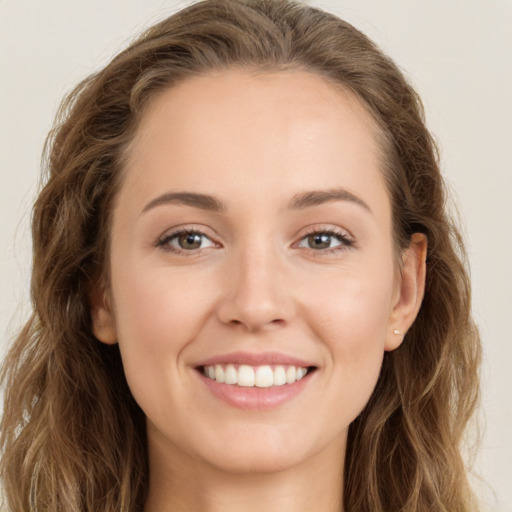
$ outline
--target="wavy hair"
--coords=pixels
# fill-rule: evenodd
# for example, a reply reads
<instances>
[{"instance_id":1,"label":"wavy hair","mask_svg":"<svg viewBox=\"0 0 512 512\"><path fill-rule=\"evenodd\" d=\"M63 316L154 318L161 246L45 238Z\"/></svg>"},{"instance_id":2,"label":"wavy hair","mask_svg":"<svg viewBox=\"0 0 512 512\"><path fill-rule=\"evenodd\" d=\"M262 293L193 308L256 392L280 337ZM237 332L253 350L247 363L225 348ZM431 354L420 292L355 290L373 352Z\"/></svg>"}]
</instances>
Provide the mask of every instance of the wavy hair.
<instances>
[{"instance_id":1,"label":"wavy hair","mask_svg":"<svg viewBox=\"0 0 512 512\"><path fill-rule=\"evenodd\" d=\"M461 452L464 430L477 402L480 341L470 313L470 287L462 240L446 210L446 197L435 144L426 127L420 99L393 62L366 37L348 23L322 10L287 0L201 0L150 28L99 72L82 81L64 100L45 148L43 187L33 209L33 270L31 288L33 315L20 331L4 363L1 377L5 395L0 442L2 454L0 469L8 508L13 511L94 512L129 512L143 509L148 483L145 417L128 390L118 348L99 343L92 333L88 296L97 284L108 282L109 230L113 200L122 181L124 157L146 107L156 93L199 73L235 67L268 70L300 69L314 73L351 91L370 112L379 129L384 160L383 169L392 205L394 233L398 250L407 246L413 233L422 231L428 238L426 291L419 314L400 348L385 355L379 380L367 406L350 426L345 464L344 503L346 512L468 512L475 509Z\"/></svg>"}]
</instances>

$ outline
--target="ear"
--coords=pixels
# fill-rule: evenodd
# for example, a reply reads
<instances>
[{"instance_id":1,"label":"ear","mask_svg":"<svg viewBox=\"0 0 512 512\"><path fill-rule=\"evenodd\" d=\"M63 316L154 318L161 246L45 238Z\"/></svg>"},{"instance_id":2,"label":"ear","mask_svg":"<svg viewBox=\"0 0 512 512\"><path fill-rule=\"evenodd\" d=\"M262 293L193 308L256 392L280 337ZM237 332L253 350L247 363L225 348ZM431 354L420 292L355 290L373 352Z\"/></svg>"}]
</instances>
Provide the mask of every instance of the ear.
<instances>
[{"instance_id":1,"label":"ear","mask_svg":"<svg viewBox=\"0 0 512 512\"><path fill-rule=\"evenodd\" d=\"M111 345L117 343L117 332L115 324L115 319L112 311L110 295L104 288L99 288L90 295L90 301L92 325L92 330L95 337L103 343Z\"/></svg>"},{"instance_id":2,"label":"ear","mask_svg":"<svg viewBox=\"0 0 512 512\"><path fill-rule=\"evenodd\" d=\"M409 247L404 251L401 272L397 279L397 284L395 293L393 299L393 308L390 317L386 339L385 350L390 351L394 350L400 346L404 338L405 334L412 324L418 313L423 299L425 287L427 244L427 239L425 235L420 233L416 233L412 235Z\"/></svg>"}]
</instances>

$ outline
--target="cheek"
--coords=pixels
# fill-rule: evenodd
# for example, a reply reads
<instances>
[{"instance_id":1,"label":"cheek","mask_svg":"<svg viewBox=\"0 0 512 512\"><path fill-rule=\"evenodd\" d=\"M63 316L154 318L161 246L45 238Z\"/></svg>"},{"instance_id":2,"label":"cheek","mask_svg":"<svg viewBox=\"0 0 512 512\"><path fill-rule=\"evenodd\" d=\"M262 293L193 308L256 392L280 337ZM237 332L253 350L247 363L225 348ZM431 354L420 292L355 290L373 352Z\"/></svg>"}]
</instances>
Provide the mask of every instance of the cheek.
<instances>
[{"instance_id":1,"label":"cheek","mask_svg":"<svg viewBox=\"0 0 512 512\"><path fill-rule=\"evenodd\" d=\"M310 325L315 325L317 329L324 334L318 333L319 337L328 339L333 350L347 348L357 352L366 345L383 347L389 319L392 307L393 281L393 273L386 267L373 269L364 268L357 272L344 272L340 271L338 276L334 273L322 279L323 283L315 288L313 295L310 290L308 300L303 300L304 314L308 315Z\"/></svg>"},{"instance_id":2,"label":"cheek","mask_svg":"<svg viewBox=\"0 0 512 512\"><path fill-rule=\"evenodd\" d=\"M315 338L322 341L327 361L326 370L332 377L328 382L331 400L326 409L340 410L345 422L350 422L361 412L371 395L377 381L382 363L391 307L392 289L392 275L382 272L376 275L354 276L332 281L323 288L323 292L316 295L307 310L309 325L314 327Z\"/></svg>"},{"instance_id":3,"label":"cheek","mask_svg":"<svg viewBox=\"0 0 512 512\"><path fill-rule=\"evenodd\" d=\"M113 287L116 291L115 312L120 342L125 344L143 345L145 349L170 347L175 349L193 339L194 331L200 328L202 319L208 306L208 288L200 285L207 279L204 275L182 272L178 269L170 269L164 266L153 268L140 265L125 272L120 271L117 276L113 276Z\"/></svg>"},{"instance_id":4,"label":"cheek","mask_svg":"<svg viewBox=\"0 0 512 512\"><path fill-rule=\"evenodd\" d=\"M199 284L204 280L200 276L188 277L187 273L172 272L167 268L144 268L140 265L127 271L119 264L117 274L112 276L112 286L115 291L115 316L119 344L126 376L133 394L139 404L150 405L159 396L163 396L172 386L176 386L182 371L180 364L180 356L185 347L196 339L204 323L208 310L208 294L200 293Z\"/></svg>"}]
</instances>

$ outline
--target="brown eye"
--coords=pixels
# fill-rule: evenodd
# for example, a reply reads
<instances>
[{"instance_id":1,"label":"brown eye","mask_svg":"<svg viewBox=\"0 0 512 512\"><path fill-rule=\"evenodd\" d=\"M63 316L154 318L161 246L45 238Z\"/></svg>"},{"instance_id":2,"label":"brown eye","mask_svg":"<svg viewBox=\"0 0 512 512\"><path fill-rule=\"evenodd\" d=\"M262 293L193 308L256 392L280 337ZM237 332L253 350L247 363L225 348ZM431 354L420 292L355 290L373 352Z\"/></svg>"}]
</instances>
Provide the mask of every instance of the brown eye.
<instances>
[{"instance_id":1,"label":"brown eye","mask_svg":"<svg viewBox=\"0 0 512 512\"><path fill-rule=\"evenodd\" d=\"M329 234L325 233L316 233L308 236L307 239L309 248L316 249L326 249L331 247L332 240L333 236Z\"/></svg>"},{"instance_id":2,"label":"brown eye","mask_svg":"<svg viewBox=\"0 0 512 512\"><path fill-rule=\"evenodd\" d=\"M167 251L177 253L182 252L191 252L215 246L215 243L206 235L200 232L192 231L182 231L163 237L156 245Z\"/></svg>"},{"instance_id":3,"label":"brown eye","mask_svg":"<svg viewBox=\"0 0 512 512\"><path fill-rule=\"evenodd\" d=\"M297 247L313 250L320 253L323 251L327 253L347 248L353 245L353 241L347 236L341 233L329 230L321 230L310 233L303 237L297 245Z\"/></svg>"},{"instance_id":4,"label":"brown eye","mask_svg":"<svg viewBox=\"0 0 512 512\"><path fill-rule=\"evenodd\" d=\"M203 236L197 233L183 233L177 236L177 240L178 244L181 249L188 250L192 250L201 248Z\"/></svg>"}]
</instances>

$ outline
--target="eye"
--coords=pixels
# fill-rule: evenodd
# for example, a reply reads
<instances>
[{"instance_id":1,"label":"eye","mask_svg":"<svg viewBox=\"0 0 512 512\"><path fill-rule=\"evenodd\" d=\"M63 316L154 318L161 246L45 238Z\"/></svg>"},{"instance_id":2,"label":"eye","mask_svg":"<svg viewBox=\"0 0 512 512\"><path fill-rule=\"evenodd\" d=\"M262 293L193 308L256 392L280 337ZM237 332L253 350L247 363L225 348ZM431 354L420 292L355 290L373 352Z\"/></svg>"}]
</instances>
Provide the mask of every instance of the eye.
<instances>
[{"instance_id":1,"label":"eye","mask_svg":"<svg viewBox=\"0 0 512 512\"><path fill-rule=\"evenodd\" d=\"M342 249L352 245L353 241L343 234L332 230L318 230L310 233L301 239L297 246L303 248L311 249L315 251L322 251L331 252L328 250L333 250Z\"/></svg>"},{"instance_id":2,"label":"eye","mask_svg":"<svg viewBox=\"0 0 512 512\"><path fill-rule=\"evenodd\" d=\"M170 234L158 241L158 245L164 249L175 253L198 251L206 248L215 246L214 242L202 232L184 230L179 232Z\"/></svg>"}]
</instances>

